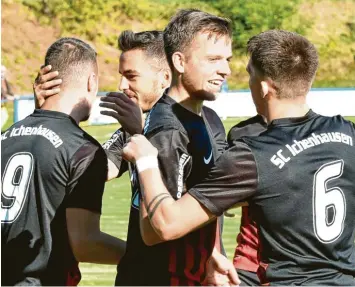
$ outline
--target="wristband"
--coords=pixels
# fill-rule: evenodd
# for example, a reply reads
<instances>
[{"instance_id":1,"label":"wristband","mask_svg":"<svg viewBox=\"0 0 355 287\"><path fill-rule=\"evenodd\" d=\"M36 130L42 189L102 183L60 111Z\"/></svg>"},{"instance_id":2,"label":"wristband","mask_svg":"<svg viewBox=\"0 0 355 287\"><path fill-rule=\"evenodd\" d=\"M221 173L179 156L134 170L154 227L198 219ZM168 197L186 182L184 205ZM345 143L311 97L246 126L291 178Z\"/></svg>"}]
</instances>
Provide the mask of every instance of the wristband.
<instances>
[{"instance_id":1,"label":"wristband","mask_svg":"<svg viewBox=\"0 0 355 287\"><path fill-rule=\"evenodd\" d=\"M147 169L155 168L159 168L158 161L157 157L155 156L144 156L136 161L136 165L138 173L139 173Z\"/></svg>"}]
</instances>

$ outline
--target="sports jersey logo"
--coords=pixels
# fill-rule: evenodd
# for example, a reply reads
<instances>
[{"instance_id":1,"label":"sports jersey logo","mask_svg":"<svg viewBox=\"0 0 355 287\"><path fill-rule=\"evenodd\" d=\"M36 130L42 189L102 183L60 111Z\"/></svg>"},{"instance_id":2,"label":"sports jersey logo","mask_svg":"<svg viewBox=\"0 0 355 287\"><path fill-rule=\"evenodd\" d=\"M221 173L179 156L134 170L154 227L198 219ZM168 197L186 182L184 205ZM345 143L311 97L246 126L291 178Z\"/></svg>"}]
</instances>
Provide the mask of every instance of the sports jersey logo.
<instances>
[{"instance_id":1,"label":"sports jersey logo","mask_svg":"<svg viewBox=\"0 0 355 287\"><path fill-rule=\"evenodd\" d=\"M109 149L111 145L115 142L116 142L119 137L119 136L121 133L120 129L119 131L118 129L111 137L109 140L102 145L103 149Z\"/></svg>"},{"instance_id":2,"label":"sports jersey logo","mask_svg":"<svg viewBox=\"0 0 355 287\"><path fill-rule=\"evenodd\" d=\"M213 153L211 149L211 151L210 156L207 158L204 157L203 160L204 158L204 162L206 165L209 164L212 158Z\"/></svg>"},{"instance_id":3,"label":"sports jersey logo","mask_svg":"<svg viewBox=\"0 0 355 287\"><path fill-rule=\"evenodd\" d=\"M184 153L180 156L179 165L178 188L177 199L181 198L183 190L184 184L184 168L188 161L189 161L190 157L190 156Z\"/></svg>"},{"instance_id":4,"label":"sports jersey logo","mask_svg":"<svg viewBox=\"0 0 355 287\"><path fill-rule=\"evenodd\" d=\"M351 136L338 132L329 132L325 133L317 134L313 133L309 137L297 140L293 140L293 143L287 144L285 146L286 149L281 149L275 154L269 160L280 169L282 169L286 163L290 161L290 159L297 156L301 153L308 149L316 147L320 145L331 143L341 143L353 146L353 140ZM284 154L288 154L291 156L282 155Z\"/></svg>"},{"instance_id":5,"label":"sports jersey logo","mask_svg":"<svg viewBox=\"0 0 355 287\"><path fill-rule=\"evenodd\" d=\"M51 142L52 145L56 148L57 148L63 144L63 140L60 137L60 136L50 129L48 128L43 127L42 125L33 127L27 127L22 125L18 128L14 127L12 129L5 132L1 135L1 140L5 140L9 137L27 136L31 136L35 135L44 137ZM9 131L11 133L8 135Z\"/></svg>"}]
</instances>

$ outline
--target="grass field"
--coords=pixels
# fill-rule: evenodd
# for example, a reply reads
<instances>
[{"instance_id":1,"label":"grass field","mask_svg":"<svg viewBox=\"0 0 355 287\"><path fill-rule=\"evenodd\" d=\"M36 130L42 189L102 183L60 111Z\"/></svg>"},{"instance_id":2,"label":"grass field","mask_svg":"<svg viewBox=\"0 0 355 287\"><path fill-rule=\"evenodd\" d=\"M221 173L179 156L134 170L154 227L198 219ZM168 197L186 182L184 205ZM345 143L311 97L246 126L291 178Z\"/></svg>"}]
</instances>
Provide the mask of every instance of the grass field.
<instances>
[{"instance_id":1,"label":"grass field","mask_svg":"<svg viewBox=\"0 0 355 287\"><path fill-rule=\"evenodd\" d=\"M101 227L103 231L126 240L131 193L130 188L130 184L127 174L122 177L111 181L106 184L103 202L103 207L101 223ZM112 266L92 264L80 264L80 268L82 273L82 279L80 285L85 286L113 286L116 272L116 266ZM240 219L240 210L235 209L236 216L233 218L225 218L223 241L229 258L232 258L236 242L236 236L239 229ZM105 126L84 126L85 130L92 135L101 143L107 140L118 127L117 125L109 125ZM244 118L233 118L224 121L224 125L227 132L235 124ZM5 124L5 129L11 125L12 121L11 115L9 121ZM9 105L9 114L12 115L12 107ZM349 119L355 122L355 117L350 117Z\"/></svg>"}]
</instances>

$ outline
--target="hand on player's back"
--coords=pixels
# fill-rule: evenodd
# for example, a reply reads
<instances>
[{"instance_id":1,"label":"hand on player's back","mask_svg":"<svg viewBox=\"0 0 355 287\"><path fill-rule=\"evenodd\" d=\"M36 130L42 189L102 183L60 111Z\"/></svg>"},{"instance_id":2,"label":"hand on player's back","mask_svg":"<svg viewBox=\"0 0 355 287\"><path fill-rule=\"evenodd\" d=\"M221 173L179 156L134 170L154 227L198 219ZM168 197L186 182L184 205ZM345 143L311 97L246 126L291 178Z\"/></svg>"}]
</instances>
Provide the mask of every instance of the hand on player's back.
<instances>
[{"instance_id":1,"label":"hand on player's back","mask_svg":"<svg viewBox=\"0 0 355 287\"><path fill-rule=\"evenodd\" d=\"M125 131L132 135L142 133L143 127L143 117L141 108L135 103L126 95L124 93L116 92L109 92L105 97L101 97L101 101L100 106L106 108L111 109L111 111L107 110L101 111L101 114L107 115L112 117L118 120L122 127Z\"/></svg>"},{"instance_id":2,"label":"hand on player's back","mask_svg":"<svg viewBox=\"0 0 355 287\"><path fill-rule=\"evenodd\" d=\"M56 95L60 92L60 84L62 83L62 79L54 79L59 75L59 71L52 71L51 73L51 65L46 65L48 66L42 66L40 70L37 75L37 76L33 85L33 89L35 98L35 107L37 108L41 108L41 107L44 103L46 98Z\"/></svg>"},{"instance_id":3,"label":"hand on player's back","mask_svg":"<svg viewBox=\"0 0 355 287\"><path fill-rule=\"evenodd\" d=\"M123 149L123 155L124 159L133 163L136 163L136 161L143 157L154 156L152 157L157 157L158 153L158 150L142 135L133 135L135 136L131 137L129 142Z\"/></svg>"}]
</instances>

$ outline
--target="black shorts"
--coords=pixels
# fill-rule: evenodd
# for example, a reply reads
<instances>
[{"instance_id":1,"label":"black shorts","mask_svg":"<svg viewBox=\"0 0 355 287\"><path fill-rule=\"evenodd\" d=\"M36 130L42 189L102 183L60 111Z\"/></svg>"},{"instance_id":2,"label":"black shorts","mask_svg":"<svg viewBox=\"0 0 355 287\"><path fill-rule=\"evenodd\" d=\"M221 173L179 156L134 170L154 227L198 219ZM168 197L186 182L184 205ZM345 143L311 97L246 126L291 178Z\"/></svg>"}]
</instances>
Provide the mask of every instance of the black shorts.
<instances>
[{"instance_id":1,"label":"black shorts","mask_svg":"<svg viewBox=\"0 0 355 287\"><path fill-rule=\"evenodd\" d=\"M247 270L236 269L237 272L240 280L241 280L241 282L240 286L260 286L261 284L256 272L246 271Z\"/></svg>"}]
</instances>

